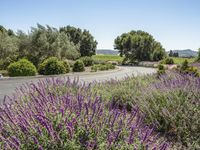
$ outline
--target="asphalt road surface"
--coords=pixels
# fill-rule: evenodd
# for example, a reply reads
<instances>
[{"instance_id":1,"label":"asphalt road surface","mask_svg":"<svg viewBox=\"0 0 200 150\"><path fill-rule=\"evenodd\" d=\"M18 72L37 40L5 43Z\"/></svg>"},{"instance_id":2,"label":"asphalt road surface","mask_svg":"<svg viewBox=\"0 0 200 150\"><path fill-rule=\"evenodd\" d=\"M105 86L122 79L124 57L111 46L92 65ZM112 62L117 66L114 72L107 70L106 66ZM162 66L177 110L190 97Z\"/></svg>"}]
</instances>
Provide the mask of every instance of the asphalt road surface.
<instances>
[{"instance_id":1,"label":"asphalt road surface","mask_svg":"<svg viewBox=\"0 0 200 150\"><path fill-rule=\"evenodd\" d=\"M125 67L119 66L118 69L110 71L106 71L90 73L82 72L84 73L71 73L64 75L56 76L52 76L58 78L59 77L68 76L73 79L74 78L79 77L80 81L91 82L95 80L98 81L104 81L112 79L117 79L119 80L124 78L127 76L135 75L135 76L147 74L151 74L156 72L156 69L152 68L138 67ZM5 95L11 95L15 90L15 88L21 86L23 83L36 82L40 79L40 80L46 78L51 78L53 77L51 76L43 76L39 77L31 77L23 78L25 77L19 78L13 78L0 80L0 103L1 103Z\"/></svg>"}]
</instances>

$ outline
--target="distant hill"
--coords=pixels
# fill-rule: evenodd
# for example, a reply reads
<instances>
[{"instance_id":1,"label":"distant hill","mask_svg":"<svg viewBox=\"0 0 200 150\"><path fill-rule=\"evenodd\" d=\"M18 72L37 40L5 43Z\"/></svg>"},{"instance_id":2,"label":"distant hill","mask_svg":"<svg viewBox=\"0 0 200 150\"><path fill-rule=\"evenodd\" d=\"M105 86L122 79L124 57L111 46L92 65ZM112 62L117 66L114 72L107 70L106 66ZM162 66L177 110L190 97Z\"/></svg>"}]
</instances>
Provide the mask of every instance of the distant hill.
<instances>
[{"instance_id":1,"label":"distant hill","mask_svg":"<svg viewBox=\"0 0 200 150\"><path fill-rule=\"evenodd\" d=\"M97 49L96 52L96 54L100 54L109 55L117 55L120 53L116 50L108 49Z\"/></svg>"},{"instance_id":2,"label":"distant hill","mask_svg":"<svg viewBox=\"0 0 200 150\"><path fill-rule=\"evenodd\" d=\"M186 49L184 50L173 50L172 49L173 53L178 53L179 55L179 57L196 57L198 54L198 52L190 49ZM169 53L169 52L170 51L166 52Z\"/></svg>"}]
</instances>

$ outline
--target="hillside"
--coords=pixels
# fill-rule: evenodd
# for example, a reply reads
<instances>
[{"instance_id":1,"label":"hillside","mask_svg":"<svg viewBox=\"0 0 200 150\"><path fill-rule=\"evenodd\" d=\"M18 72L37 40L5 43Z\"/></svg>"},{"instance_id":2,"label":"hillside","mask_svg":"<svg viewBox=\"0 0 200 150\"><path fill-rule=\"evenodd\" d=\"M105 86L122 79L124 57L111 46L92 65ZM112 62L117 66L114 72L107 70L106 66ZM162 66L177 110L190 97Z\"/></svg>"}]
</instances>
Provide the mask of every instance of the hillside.
<instances>
[{"instance_id":1,"label":"hillside","mask_svg":"<svg viewBox=\"0 0 200 150\"><path fill-rule=\"evenodd\" d=\"M116 50L108 49L97 49L96 52L96 54L100 54L109 55L117 55L120 53Z\"/></svg>"},{"instance_id":2,"label":"hillside","mask_svg":"<svg viewBox=\"0 0 200 150\"><path fill-rule=\"evenodd\" d=\"M172 49L173 53L178 53L179 55L179 57L196 57L198 54L198 52L190 49L186 49L184 50L173 50ZM168 51L167 53L169 53Z\"/></svg>"}]
</instances>

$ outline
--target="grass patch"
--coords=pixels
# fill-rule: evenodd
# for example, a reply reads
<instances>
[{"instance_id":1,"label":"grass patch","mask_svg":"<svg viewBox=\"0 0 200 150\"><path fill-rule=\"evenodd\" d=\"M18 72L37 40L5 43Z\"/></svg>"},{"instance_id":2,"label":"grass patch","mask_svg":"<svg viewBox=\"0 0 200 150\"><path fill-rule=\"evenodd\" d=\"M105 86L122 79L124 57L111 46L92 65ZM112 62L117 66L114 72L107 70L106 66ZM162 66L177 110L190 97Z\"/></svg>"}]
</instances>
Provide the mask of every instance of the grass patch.
<instances>
[{"instance_id":1,"label":"grass patch","mask_svg":"<svg viewBox=\"0 0 200 150\"><path fill-rule=\"evenodd\" d=\"M117 55L93 55L92 58L96 61L106 61L104 62L109 61L116 61L121 64L123 60L124 57L121 57Z\"/></svg>"},{"instance_id":2,"label":"grass patch","mask_svg":"<svg viewBox=\"0 0 200 150\"><path fill-rule=\"evenodd\" d=\"M109 64L95 64L97 65L93 65L91 68L91 72L102 71L106 70L115 69L115 65Z\"/></svg>"},{"instance_id":3,"label":"grass patch","mask_svg":"<svg viewBox=\"0 0 200 150\"><path fill-rule=\"evenodd\" d=\"M173 58L175 64L182 64L186 59L189 63L193 63L195 60L195 58L185 58L175 57L171 57L169 58Z\"/></svg>"}]
</instances>

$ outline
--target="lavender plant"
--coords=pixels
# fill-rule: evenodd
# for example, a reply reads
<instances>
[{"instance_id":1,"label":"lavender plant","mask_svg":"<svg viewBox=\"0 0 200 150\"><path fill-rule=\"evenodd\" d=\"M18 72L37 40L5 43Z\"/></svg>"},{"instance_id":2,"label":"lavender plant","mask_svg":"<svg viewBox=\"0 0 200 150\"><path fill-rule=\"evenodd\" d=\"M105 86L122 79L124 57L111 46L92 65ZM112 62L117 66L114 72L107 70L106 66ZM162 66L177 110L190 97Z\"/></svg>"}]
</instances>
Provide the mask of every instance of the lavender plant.
<instances>
[{"instance_id":1,"label":"lavender plant","mask_svg":"<svg viewBox=\"0 0 200 150\"><path fill-rule=\"evenodd\" d=\"M164 141L160 140L158 135L155 134L154 129L151 125L148 125L143 122L143 116L138 107L133 107L129 113L126 109L118 109L109 103L107 103L100 97L91 92L91 84L82 84L76 80L64 79L66 80L57 79L47 80L38 82L37 84L31 83L19 88L13 97L7 97L3 105L0 109L0 145L1 149L16 149L37 150L49 149L47 150L66 149L74 150L78 149L82 150L86 149L90 150L95 149L103 150L104 149L133 149L144 150L142 149L164 150L168 148L168 144Z\"/></svg>"},{"instance_id":2,"label":"lavender plant","mask_svg":"<svg viewBox=\"0 0 200 150\"><path fill-rule=\"evenodd\" d=\"M128 105L130 109L133 105L137 105L144 114L146 114L145 121L147 123L155 123L157 131L163 133L163 136L174 143L173 149L200 149L200 118L199 120L200 112L200 79L186 74L179 74L176 72L169 72L165 75L161 75L158 80L155 76L133 77L126 78L122 81L112 81L98 85L94 90L101 94L104 98L109 100L112 99L112 102L116 104L121 108Z\"/></svg>"}]
</instances>

